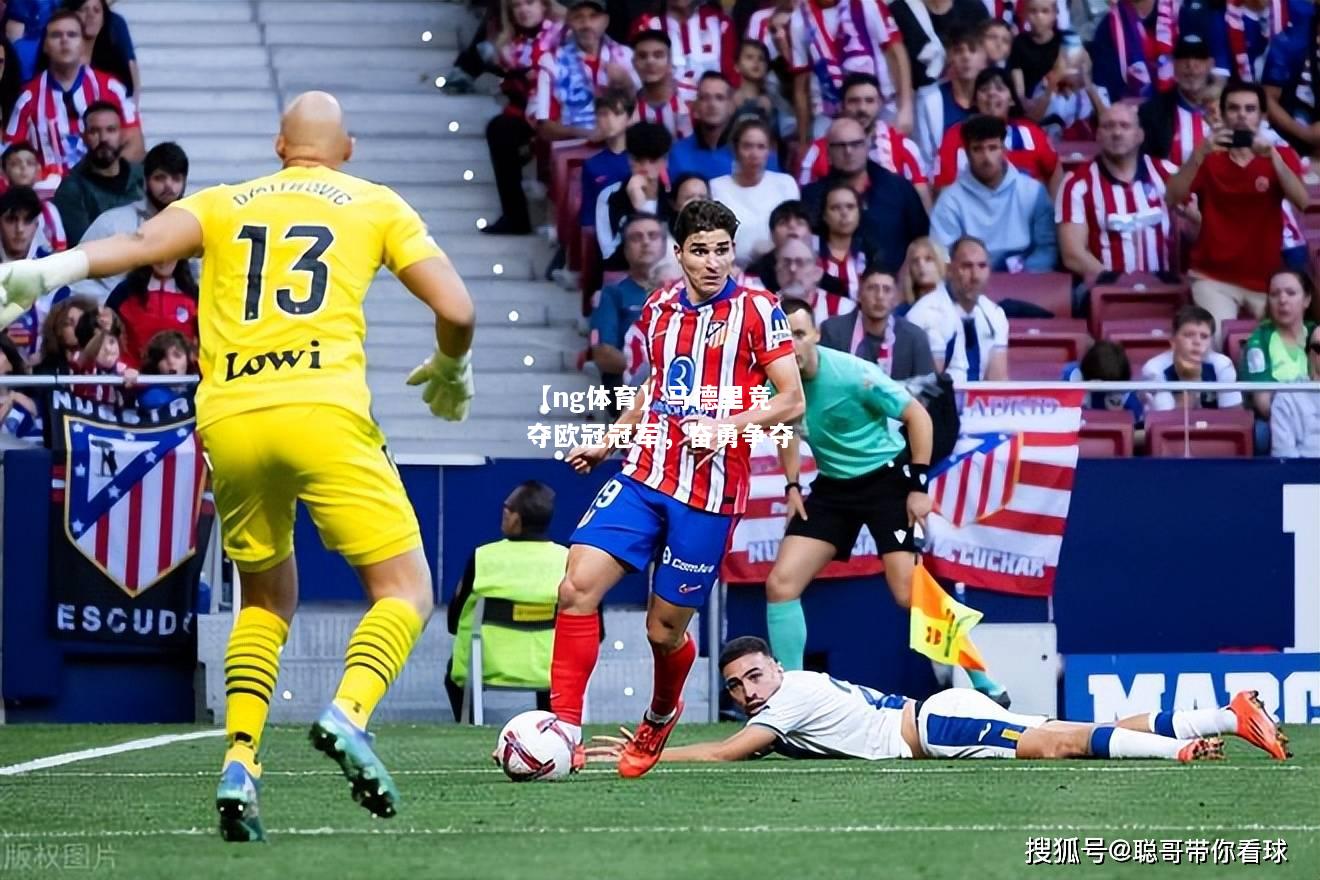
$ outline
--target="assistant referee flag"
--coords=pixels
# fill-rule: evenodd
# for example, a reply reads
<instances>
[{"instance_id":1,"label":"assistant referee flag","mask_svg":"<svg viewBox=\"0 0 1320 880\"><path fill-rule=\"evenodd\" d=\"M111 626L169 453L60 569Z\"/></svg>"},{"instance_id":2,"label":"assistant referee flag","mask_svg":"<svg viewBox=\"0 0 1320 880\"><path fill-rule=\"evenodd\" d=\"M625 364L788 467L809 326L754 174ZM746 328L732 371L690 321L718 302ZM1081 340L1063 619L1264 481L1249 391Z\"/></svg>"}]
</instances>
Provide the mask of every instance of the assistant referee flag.
<instances>
[{"instance_id":1,"label":"assistant referee flag","mask_svg":"<svg viewBox=\"0 0 1320 880\"><path fill-rule=\"evenodd\" d=\"M986 667L979 651L970 639L970 631L982 618L982 613L957 602L948 595L924 566L918 565L914 572L911 601L910 638L911 649L937 662L971 669L984 671Z\"/></svg>"}]
</instances>

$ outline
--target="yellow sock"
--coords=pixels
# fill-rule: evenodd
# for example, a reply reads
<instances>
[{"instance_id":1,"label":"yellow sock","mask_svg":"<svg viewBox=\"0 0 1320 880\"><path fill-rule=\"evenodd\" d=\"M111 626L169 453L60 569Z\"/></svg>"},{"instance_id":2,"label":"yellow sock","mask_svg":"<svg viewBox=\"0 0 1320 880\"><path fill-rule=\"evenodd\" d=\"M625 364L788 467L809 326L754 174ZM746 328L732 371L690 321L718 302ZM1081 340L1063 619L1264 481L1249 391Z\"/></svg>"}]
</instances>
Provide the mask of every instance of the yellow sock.
<instances>
[{"instance_id":1,"label":"yellow sock","mask_svg":"<svg viewBox=\"0 0 1320 880\"><path fill-rule=\"evenodd\" d=\"M410 602L396 598L387 598L376 602L366 614L353 634L347 647L344 674L333 702L360 728L365 728L373 712L404 665L424 627L424 622Z\"/></svg>"},{"instance_id":2,"label":"yellow sock","mask_svg":"<svg viewBox=\"0 0 1320 880\"><path fill-rule=\"evenodd\" d=\"M254 606L242 608L230 636L225 658L226 714L227 749L224 761L239 760L256 776L260 773L257 755L278 673L280 651L288 636L288 624L276 614Z\"/></svg>"}]
</instances>

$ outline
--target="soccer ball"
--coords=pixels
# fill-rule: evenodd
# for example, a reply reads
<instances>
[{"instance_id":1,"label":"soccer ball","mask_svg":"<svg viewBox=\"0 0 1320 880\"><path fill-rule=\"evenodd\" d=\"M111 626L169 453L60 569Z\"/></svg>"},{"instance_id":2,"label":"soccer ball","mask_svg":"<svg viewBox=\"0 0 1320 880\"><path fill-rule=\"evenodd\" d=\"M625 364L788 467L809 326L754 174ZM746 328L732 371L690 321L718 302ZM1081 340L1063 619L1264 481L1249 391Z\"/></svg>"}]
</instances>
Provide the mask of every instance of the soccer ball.
<instances>
[{"instance_id":1,"label":"soccer ball","mask_svg":"<svg viewBox=\"0 0 1320 880\"><path fill-rule=\"evenodd\" d=\"M511 719L500 732L493 757L507 776L514 782L558 780L567 777L572 769L572 761L575 745L573 739L554 714L543 711L527 711Z\"/></svg>"}]
</instances>

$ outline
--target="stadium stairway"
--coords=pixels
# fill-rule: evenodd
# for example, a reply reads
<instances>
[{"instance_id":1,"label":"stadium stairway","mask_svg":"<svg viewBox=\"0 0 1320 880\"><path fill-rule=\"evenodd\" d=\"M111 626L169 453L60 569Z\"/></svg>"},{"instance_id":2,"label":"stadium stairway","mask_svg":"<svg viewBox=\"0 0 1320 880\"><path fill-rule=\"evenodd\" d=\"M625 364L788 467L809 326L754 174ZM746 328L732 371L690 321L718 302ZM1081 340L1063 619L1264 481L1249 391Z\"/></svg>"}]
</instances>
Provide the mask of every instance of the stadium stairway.
<instances>
[{"instance_id":1,"label":"stadium stairway","mask_svg":"<svg viewBox=\"0 0 1320 880\"><path fill-rule=\"evenodd\" d=\"M469 421L458 426L431 417L403 377L434 348L431 315L391 275L381 273L367 298L369 376L376 414L397 454L547 456L526 440L528 423L555 420L538 414L544 383L558 390L586 389L590 379L575 368L583 341L577 331L579 297L539 278L551 255L542 239L490 237L477 232L479 218L492 222L500 213L484 139L485 123L498 109L490 96L445 96L434 85L477 24L465 5L424 0L125 0L115 7L130 22L143 78L142 112L148 144L174 139L191 158L190 190L255 177L274 170L273 143L281 107L304 89L325 89L338 95L358 144L346 171L393 187L420 211L468 284L477 307L475 355L477 394Z\"/></svg>"}]
</instances>

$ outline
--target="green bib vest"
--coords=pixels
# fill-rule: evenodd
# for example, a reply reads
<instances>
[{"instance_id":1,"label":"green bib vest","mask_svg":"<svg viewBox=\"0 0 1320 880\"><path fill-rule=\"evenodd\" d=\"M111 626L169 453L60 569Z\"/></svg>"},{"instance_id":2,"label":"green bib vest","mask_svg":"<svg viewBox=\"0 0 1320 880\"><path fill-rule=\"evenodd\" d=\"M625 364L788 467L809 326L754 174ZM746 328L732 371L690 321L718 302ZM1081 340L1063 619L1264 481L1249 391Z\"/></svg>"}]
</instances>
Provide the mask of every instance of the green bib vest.
<instances>
[{"instance_id":1,"label":"green bib vest","mask_svg":"<svg viewBox=\"0 0 1320 880\"><path fill-rule=\"evenodd\" d=\"M453 648L452 678L458 685L466 684L470 662L472 618L478 599L486 599L481 629L483 676L486 686L548 689L558 588L565 570L568 548L550 541L518 541L502 540L480 546L476 551L472 594L463 607Z\"/></svg>"}]
</instances>

